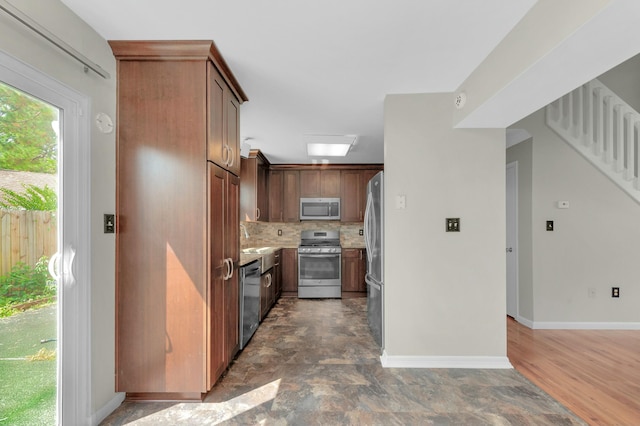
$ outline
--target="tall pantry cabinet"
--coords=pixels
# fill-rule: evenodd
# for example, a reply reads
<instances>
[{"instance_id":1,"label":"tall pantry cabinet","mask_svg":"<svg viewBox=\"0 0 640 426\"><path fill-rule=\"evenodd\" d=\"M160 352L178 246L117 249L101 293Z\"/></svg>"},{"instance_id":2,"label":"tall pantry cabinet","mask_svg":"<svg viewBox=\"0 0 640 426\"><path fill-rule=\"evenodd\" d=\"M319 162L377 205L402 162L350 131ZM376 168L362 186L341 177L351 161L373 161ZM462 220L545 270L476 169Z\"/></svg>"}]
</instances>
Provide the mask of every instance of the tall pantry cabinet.
<instances>
[{"instance_id":1,"label":"tall pantry cabinet","mask_svg":"<svg viewBox=\"0 0 640 426\"><path fill-rule=\"evenodd\" d=\"M129 399L201 399L225 370L238 348L239 178L239 106L247 98L213 43L209 41L111 41L110 45L117 60L118 86L117 92L116 277L116 391L127 393Z\"/></svg>"}]
</instances>

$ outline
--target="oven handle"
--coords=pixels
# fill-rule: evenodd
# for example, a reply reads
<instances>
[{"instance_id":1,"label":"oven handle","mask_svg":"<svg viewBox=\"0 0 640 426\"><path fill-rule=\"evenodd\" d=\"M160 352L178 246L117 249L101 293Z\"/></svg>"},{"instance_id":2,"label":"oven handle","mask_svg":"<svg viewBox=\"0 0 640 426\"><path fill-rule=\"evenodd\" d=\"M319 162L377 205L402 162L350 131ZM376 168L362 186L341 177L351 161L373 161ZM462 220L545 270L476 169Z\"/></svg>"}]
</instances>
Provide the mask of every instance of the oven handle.
<instances>
[{"instance_id":1,"label":"oven handle","mask_svg":"<svg viewBox=\"0 0 640 426\"><path fill-rule=\"evenodd\" d=\"M299 254L299 257L306 257L321 258L338 257L342 254L341 253L329 254L318 254L307 253L303 254Z\"/></svg>"}]
</instances>

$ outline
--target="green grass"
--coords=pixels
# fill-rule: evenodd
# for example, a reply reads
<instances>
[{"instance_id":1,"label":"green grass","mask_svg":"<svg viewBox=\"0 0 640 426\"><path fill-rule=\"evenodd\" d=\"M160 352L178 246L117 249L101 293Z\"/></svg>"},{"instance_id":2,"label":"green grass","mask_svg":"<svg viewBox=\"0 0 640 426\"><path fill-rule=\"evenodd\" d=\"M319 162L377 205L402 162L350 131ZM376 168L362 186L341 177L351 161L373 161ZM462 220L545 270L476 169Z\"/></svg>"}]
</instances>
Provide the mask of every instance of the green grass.
<instances>
[{"instance_id":1,"label":"green grass","mask_svg":"<svg viewBox=\"0 0 640 426\"><path fill-rule=\"evenodd\" d=\"M40 343L42 339L56 338L56 305L51 305L43 308L26 311L7 318L0 319L0 426L10 425L14 426L25 425L55 425L56 393L56 360L32 361L23 358L36 355L41 348L52 350L56 348L56 342Z\"/></svg>"}]
</instances>

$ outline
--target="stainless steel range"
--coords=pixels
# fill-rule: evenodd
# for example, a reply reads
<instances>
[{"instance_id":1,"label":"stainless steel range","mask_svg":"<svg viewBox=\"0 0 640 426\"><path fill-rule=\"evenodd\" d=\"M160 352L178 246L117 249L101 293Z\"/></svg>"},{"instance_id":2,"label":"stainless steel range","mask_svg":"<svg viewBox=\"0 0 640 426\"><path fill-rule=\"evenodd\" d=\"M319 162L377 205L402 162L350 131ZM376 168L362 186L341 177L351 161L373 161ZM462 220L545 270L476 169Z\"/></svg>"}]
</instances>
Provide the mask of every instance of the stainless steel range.
<instances>
[{"instance_id":1,"label":"stainless steel range","mask_svg":"<svg viewBox=\"0 0 640 426\"><path fill-rule=\"evenodd\" d=\"M341 298L341 256L340 235L339 231L302 231L301 240L298 251L298 274L298 298Z\"/></svg>"}]
</instances>

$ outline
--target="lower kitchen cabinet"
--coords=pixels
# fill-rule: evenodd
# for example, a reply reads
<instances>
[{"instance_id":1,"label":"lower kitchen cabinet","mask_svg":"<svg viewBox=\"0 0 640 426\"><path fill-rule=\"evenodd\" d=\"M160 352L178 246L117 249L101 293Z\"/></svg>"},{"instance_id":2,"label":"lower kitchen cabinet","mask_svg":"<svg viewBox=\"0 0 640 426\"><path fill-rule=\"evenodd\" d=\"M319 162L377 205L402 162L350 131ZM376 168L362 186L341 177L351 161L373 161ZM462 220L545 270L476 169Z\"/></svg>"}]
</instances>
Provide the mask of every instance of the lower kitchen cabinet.
<instances>
[{"instance_id":1,"label":"lower kitchen cabinet","mask_svg":"<svg viewBox=\"0 0 640 426\"><path fill-rule=\"evenodd\" d=\"M275 251L274 258L273 278L274 286L274 299L273 303L275 303L281 295L282 291L282 266L281 262L282 254L282 249Z\"/></svg>"},{"instance_id":2,"label":"lower kitchen cabinet","mask_svg":"<svg viewBox=\"0 0 640 426\"><path fill-rule=\"evenodd\" d=\"M275 292L274 291L275 286L274 285L273 276L274 268L271 268L266 272L261 275L260 284L260 320L262 321L269 311L273 305Z\"/></svg>"},{"instance_id":3,"label":"lower kitchen cabinet","mask_svg":"<svg viewBox=\"0 0 640 426\"><path fill-rule=\"evenodd\" d=\"M366 267L366 249L356 248L354 249L342 249L342 268L341 272L342 276L342 293L346 296L362 296L366 295L366 285L365 281Z\"/></svg>"},{"instance_id":4,"label":"lower kitchen cabinet","mask_svg":"<svg viewBox=\"0 0 640 426\"><path fill-rule=\"evenodd\" d=\"M282 292L283 294L292 295L297 295L298 287L298 250L295 248L283 248L281 258L281 270Z\"/></svg>"}]
</instances>

